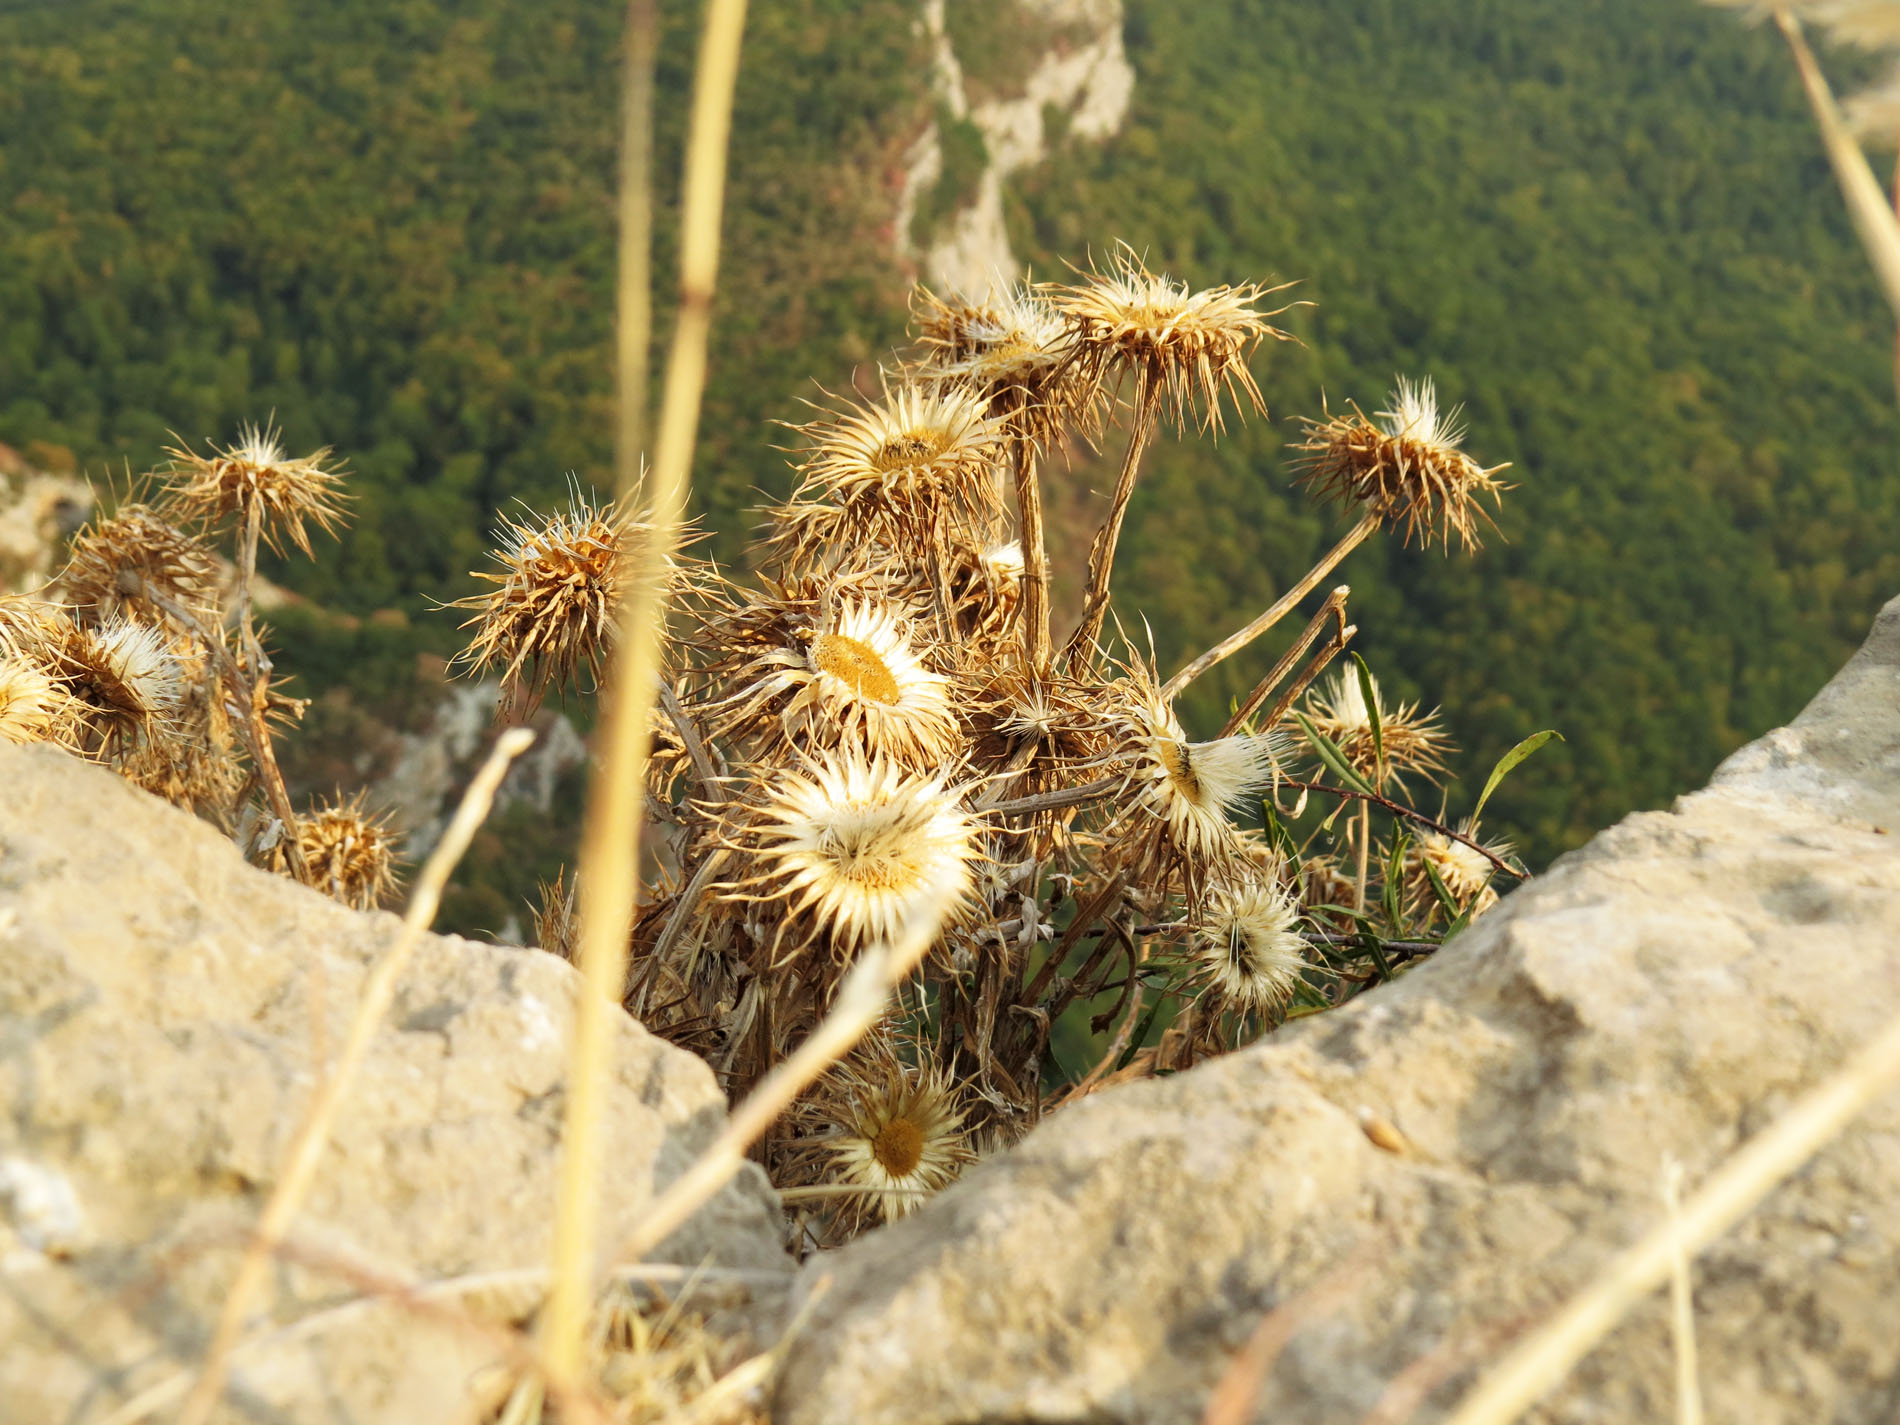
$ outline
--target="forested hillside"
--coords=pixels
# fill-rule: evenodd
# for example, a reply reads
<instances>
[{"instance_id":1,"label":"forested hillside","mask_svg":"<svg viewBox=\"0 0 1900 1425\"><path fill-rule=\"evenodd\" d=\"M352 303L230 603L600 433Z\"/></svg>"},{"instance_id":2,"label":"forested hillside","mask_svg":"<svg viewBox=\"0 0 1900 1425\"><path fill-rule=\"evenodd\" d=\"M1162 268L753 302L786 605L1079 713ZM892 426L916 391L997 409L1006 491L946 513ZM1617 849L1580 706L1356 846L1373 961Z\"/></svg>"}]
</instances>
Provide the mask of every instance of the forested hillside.
<instances>
[{"instance_id":1,"label":"forested hillside","mask_svg":"<svg viewBox=\"0 0 1900 1425\"><path fill-rule=\"evenodd\" d=\"M1900 590L1900 486L1890 324L1865 275L1784 56L1767 36L1682 0L1292 0L1176 5L1130 0L1127 39L1138 82L1124 132L1103 146L1073 144L1014 186L1012 236L1043 277L1120 237L1196 284L1278 275L1315 305L1288 314L1305 347L1276 346L1257 368L1274 417L1156 452L1125 545L1121 595L1171 663L1244 618L1346 526L1287 490L1294 417L1351 399L1375 409L1395 373L1429 376L1468 412L1473 452L1515 466L1498 537L1473 561L1374 541L1345 566L1366 656L1403 694L1442 704L1479 770L1525 732L1555 725L1569 738L1516 776L1486 816L1541 858L1621 814L1696 784L1727 749L1789 715L1854 645L1881 599ZM516 496L543 503L607 468L617 5L430 0L72 0L0 12L0 441L55 441L100 476L157 459L169 430L200 443L274 410L295 448L331 444L349 456L359 497L353 531L283 577L322 606L360 614L393 607L440 632L328 635L313 622L285 649L318 679L361 679L387 697L414 645L452 641L427 601L465 592L494 509ZM800 417L800 399L866 382L903 329L905 280L889 229L901 155L931 106L909 0L785 0L754 5L736 124L726 266L697 485L722 557L740 549L753 485L784 485L773 420ZM689 7L671 6L660 118L661 154L676 154L691 56ZM1081 564L1091 467L1076 465L1066 497L1069 568Z\"/></svg>"}]
</instances>

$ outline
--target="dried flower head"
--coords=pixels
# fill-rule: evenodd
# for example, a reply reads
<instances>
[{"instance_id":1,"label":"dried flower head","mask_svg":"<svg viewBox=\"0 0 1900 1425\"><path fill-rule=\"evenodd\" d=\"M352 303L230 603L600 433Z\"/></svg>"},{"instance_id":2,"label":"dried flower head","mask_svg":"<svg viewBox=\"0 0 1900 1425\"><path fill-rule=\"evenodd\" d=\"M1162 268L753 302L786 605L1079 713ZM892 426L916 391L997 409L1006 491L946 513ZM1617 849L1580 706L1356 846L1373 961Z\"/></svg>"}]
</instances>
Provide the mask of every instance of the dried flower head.
<instances>
[{"instance_id":1,"label":"dried flower head","mask_svg":"<svg viewBox=\"0 0 1900 1425\"><path fill-rule=\"evenodd\" d=\"M328 447L298 460L287 457L274 427L250 425L241 428L239 441L227 448L211 447L212 454L203 457L186 448L169 448L173 463L165 478L171 489L170 501L187 517L214 520L233 514L246 519L255 511L262 537L281 554L280 535L284 535L307 556L312 552L305 521L333 535L345 518L341 471L323 468L330 454Z\"/></svg>"},{"instance_id":2,"label":"dried flower head","mask_svg":"<svg viewBox=\"0 0 1900 1425\"><path fill-rule=\"evenodd\" d=\"M384 818L371 816L365 810L362 792L352 798L319 805L298 823L297 839L313 885L344 905L360 910L373 910L383 905L396 890L397 837Z\"/></svg>"},{"instance_id":3,"label":"dried flower head","mask_svg":"<svg viewBox=\"0 0 1900 1425\"><path fill-rule=\"evenodd\" d=\"M1246 362L1268 335L1282 341L1294 338L1266 321L1286 308L1263 312L1255 308L1260 299L1284 288L1252 283L1194 291L1167 276L1151 273L1130 247L1118 244L1105 271L1091 272L1078 284L1049 289L1053 306L1069 325L1071 363L1087 387L1100 387L1126 371L1136 376L1138 388L1160 401L1176 427L1183 427L1198 402L1202 429L1221 428L1220 397L1224 392L1238 403L1242 397L1260 415L1266 409Z\"/></svg>"},{"instance_id":4,"label":"dried flower head","mask_svg":"<svg viewBox=\"0 0 1900 1425\"><path fill-rule=\"evenodd\" d=\"M1299 480L1318 494L1349 506L1357 505L1403 532L1405 542L1429 543L1436 534L1447 547L1454 531L1467 550L1479 547L1479 522L1494 523L1477 499L1488 494L1496 504L1506 486L1494 477L1505 465L1485 469L1459 447L1463 437L1457 409L1440 413L1431 380L1414 383L1400 377L1391 398L1392 409L1376 412L1376 422L1369 420L1354 406L1350 414L1306 422L1306 439L1293 448L1307 453Z\"/></svg>"},{"instance_id":5,"label":"dried flower head","mask_svg":"<svg viewBox=\"0 0 1900 1425\"><path fill-rule=\"evenodd\" d=\"M962 384L987 396L993 413L1006 416L1016 434L1038 445L1048 445L1068 424L1092 425L1092 413L1086 409L1100 387L1080 379L1081 369L1073 362L1070 326L1044 291L1013 283L979 304L958 299L947 302L919 287L912 301L918 339L929 357L929 375Z\"/></svg>"},{"instance_id":6,"label":"dried flower head","mask_svg":"<svg viewBox=\"0 0 1900 1425\"><path fill-rule=\"evenodd\" d=\"M216 557L202 543L178 529L147 503L123 504L112 516L95 522L75 536L68 565L61 580L69 600L103 617L129 609L150 615L154 607L149 592L181 605L193 615L215 610L218 600L219 566Z\"/></svg>"},{"instance_id":7,"label":"dried flower head","mask_svg":"<svg viewBox=\"0 0 1900 1425\"><path fill-rule=\"evenodd\" d=\"M211 652L191 634L173 634L168 644L180 672L181 697L163 735L141 740L137 746L121 755L117 769L128 781L183 808L198 812L230 830L245 777L244 758L234 737L231 707L214 672ZM278 701L266 690L267 715L278 713Z\"/></svg>"},{"instance_id":8,"label":"dried flower head","mask_svg":"<svg viewBox=\"0 0 1900 1425\"><path fill-rule=\"evenodd\" d=\"M130 751L136 742L168 736L185 698L187 679L179 658L163 634L151 626L114 617L90 628L73 627L60 648L60 674L66 692L74 699L79 717L101 751L120 753Z\"/></svg>"},{"instance_id":9,"label":"dried flower head","mask_svg":"<svg viewBox=\"0 0 1900 1425\"><path fill-rule=\"evenodd\" d=\"M501 664L504 689L523 692L532 706L551 688L565 689L585 668L590 687L597 687L617 631L616 616L622 565L633 541L653 538L654 526L620 510L614 502L596 503L575 488L568 509L542 519L526 511L519 518L503 514L495 535L500 574L476 572L473 577L495 586L487 592L468 596L447 606L474 611L462 627L475 629L469 645L455 660L474 671Z\"/></svg>"},{"instance_id":10,"label":"dried flower head","mask_svg":"<svg viewBox=\"0 0 1900 1425\"><path fill-rule=\"evenodd\" d=\"M790 561L832 562L860 543L880 544L914 557L942 541L945 523L959 522L979 532L997 527L1001 511L998 469L1005 454L1006 421L989 413L985 395L954 382L926 386L906 382L873 406L857 407L798 428L813 444L801 467L804 478L793 504L806 515L775 530L774 546Z\"/></svg>"},{"instance_id":11,"label":"dried flower head","mask_svg":"<svg viewBox=\"0 0 1900 1425\"><path fill-rule=\"evenodd\" d=\"M1284 1007L1307 963L1305 942L1298 931L1299 907L1291 895L1276 881L1257 878L1239 887L1216 891L1194 935L1194 952L1200 973L1224 1004L1243 1011L1260 1012Z\"/></svg>"},{"instance_id":12,"label":"dried flower head","mask_svg":"<svg viewBox=\"0 0 1900 1425\"><path fill-rule=\"evenodd\" d=\"M1373 696L1369 708L1356 666L1340 669L1323 689L1316 689L1308 698L1308 713L1316 729L1338 746L1351 766L1379 790L1394 784L1403 788L1405 774L1415 773L1434 783L1447 771L1444 757L1453 747L1435 712L1421 714L1416 703L1387 706L1376 678L1368 676ZM1375 738L1372 713L1378 712L1378 734Z\"/></svg>"},{"instance_id":13,"label":"dried flower head","mask_svg":"<svg viewBox=\"0 0 1900 1425\"><path fill-rule=\"evenodd\" d=\"M714 667L739 685L737 691L705 708L714 736L741 738L761 759L776 762L798 747L812 750L849 744L918 770L936 770L957 757L963 745L959 723L949 704L949 679L926 668L917 652L918 634L907 610L872 593L855 592L864 581L846 588L798 582L772 587L773 593L738 604L713 628L730 653Z\"/></svg>"},{"instance_id":14,"label":"dried flower head","mask_svg":"<svg viewBox=\"0 0 1900 1425\"><path fill-rule=\"evenodd\" d=\"M864 1190L864 1198L852 1205L864 1216L887 1220L905 1216L958 1177L973 1156L953 1089L940 1072L930 1068L908 1069L891 1056L879 1055L870 1065L848 1063L836 1071L827 1107L839 1130L829 1149L836 1181Z\"/></svg>"},{"instance_id":15,"label":"dried flower head","mask_svg":"<svg viewBox=\"0 0 1900 1425\"><path fill-rule=\"evenodd\" d=\"M781 770L765 790L761 803L728 831L728 843L750 857L751 876L722 888L726 900L761 903L780 918L777 939L793 954L822 936L837 959L847 958L867 944L892 941L920 917L941 925L960 912L970 892L977 828L941 778L907 774L889 761L843 750L806 760L803 768Z\"/></svg>"},{"instance_id":16,"label":"dried flower head","mask_svg":"<svg viewBox=\"0 0 1900 1425\"><path fill-rule=\"evenodd\" d=\"M1500 897L1491 883L1495 868L1490 859L1470 845L1434 831L1423 831L1407 850L1403 894L1410 914L1421 922L1428 922L1443 909L1426 867L1434 871L1460 913L1469 912L1474 918L1496 904ZM1467 820L1456 828L1460 835L1478 843L1502 860L1511 857L1515 850L1509 841L1488 842L1479 836L1476 824Z\"/></svg>"},{"instance_id":17,"label":"dried flower head","mask_svg":"<svg viewBox=\"0 0 1900 1425\"><path fill-rule=\"evenodd\" d=\"M64 741L71 722L70 699L39 665L23 656L0 653L0 743L17 744Z\"/></svg>"},{"instance_id":18,"label":"dried flower head","mask_svg":"<svg viewBox=\"0 0 1900 1425\"><path fill-rule=\"evenodd\" d=\"M1170 706L1151 692L1137 697L1130 708L1127 745L1132 755L1132 779L1140 791L1139 805L1165 825L1172 847L1198 867L1228 859L1236 852L1235 831L1229 815L1269 785L1284 749L1284 736L1278 732L1233 736L1205 742L1189 742Z\"/></svg>"}]
</instances>

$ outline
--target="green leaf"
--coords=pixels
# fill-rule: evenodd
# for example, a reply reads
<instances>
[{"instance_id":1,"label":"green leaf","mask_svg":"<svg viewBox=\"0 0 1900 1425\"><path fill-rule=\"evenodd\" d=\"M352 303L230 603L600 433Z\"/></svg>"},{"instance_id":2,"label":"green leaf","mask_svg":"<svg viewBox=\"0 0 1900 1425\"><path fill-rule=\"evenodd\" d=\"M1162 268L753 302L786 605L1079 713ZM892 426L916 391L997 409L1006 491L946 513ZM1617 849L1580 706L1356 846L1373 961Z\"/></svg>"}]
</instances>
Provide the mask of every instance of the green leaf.
<instances>
[{"instance_id":1,"label":"green leaf","mask_svg":"<svg viewBox=\"0 0 1900 1425\"><path fill-rule=\"evenodd\" d=\"M1405 852L1410 843L1410 835L1403 829L1396 829L1382 879L1382 902L1390 929L1396 934L1403 928L1399 892L1402 882Z\"/></svg>"},{"instance_id":2,"label":"green leaf","mask_svg":"<svg viewBox=\"0 0 1900 1425\"><path fill-rule=\"evenodd\" d=\"M1459 907L1446 886L1439 872L1429 859L1421 858L1421 863L1424 867L1432 888L1441 907L1448 920L1455 921L1461 914Z\"/></svg>"},{"instance_id":3,"label":"green leaf","mask_svg":"<svg viewBox=\"0 0 1900 1425\"><path fill-rule=\"evenodd\" d=\"M1270 800L1263 798L1261 804L1263 822L1271 846L1277 851L1292 865L1298 866L1300 860L1296 845L1290 832L1281 821Z\"/></svg>"},{"instance_id":4,"label":"green leaf","mask_svg":"<svg viewBox=\"0 0 1900 1425\"><path fill-rule=\"evenodd\" d=\"M1392 977L1391 968L1385 956L1383 944L1379 936L1367 931L1361 936L1362 943L1372 958L1381 981L1390 981Z\"/></svg>"},{"instance_id":5,"label":"green leaf","mask_svg":"<svg viewBox=\"0 0 1900 1425\"><path fill-rule=\"evenodd\" d=\"M1378 703L1375 685L1368 666L1358 652L1350 654L1354 663L1373 738L1378 779L1384 781L1385 759L1383 740L1382 718Z\"/></svg>"},{"instance_id":6,"label":"green leaf","mask_svg":"<svg viewBox=\"0 0 1900 1425\"><path fill-rule=\"evenodd\" d=\"M1374 795L1374 790L1350 764L1337 744L1316 728L1305 714L1295 710L1291 715L1297 720L1308 740L1326 767L1349 789L1368 795Z\"/></svg>"},{"instance_id":7,"label":"green leaf","mask_svg":"<svg viewBox=\"0 0 1900 1425\"><path fill-rule=\"evenodd\" d=\"M1506 775L1551 739L1564 740L1555 729L1546 729L1533 734L1520 742L1501 758L1491 772L1471 814L1471 821L1474 826L1488 799Z\"/></svg>"}]
</instances>

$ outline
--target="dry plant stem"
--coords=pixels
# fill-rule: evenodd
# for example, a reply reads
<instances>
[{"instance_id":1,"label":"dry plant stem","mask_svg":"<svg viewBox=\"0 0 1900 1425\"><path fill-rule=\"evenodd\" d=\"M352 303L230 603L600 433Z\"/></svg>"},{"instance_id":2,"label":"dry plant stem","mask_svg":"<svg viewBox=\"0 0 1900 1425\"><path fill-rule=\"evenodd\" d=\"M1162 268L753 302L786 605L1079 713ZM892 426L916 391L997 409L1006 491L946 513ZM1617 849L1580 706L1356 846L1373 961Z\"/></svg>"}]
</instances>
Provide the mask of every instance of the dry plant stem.
<instances>
[{"instance_id":1,"label":"dry plant stem","mask_svg":"<svg viewBox=\"0 0 1900 1425\"><path fill-rule=\"evenodd\" d=\"M990 813L1002 815L1027 814L1082 805L1109 795L1126 785L1126 777L1112 775L1091 782L994 804L987 808Z\"/></svg>"},{"instance_id":2,"label":"dry plant stem","mask_svg":"<svg viewBox=\"0 0 1900 1425\"><path fill-rule=\"evenodd\" d=\"M1103 626L1108 609L1113 563L1119 536L1136 481L1141 456L1152 439L1158 416L1160 391L1142 377L1138 386L1129 443L1107 515L1092 542L1083 614L1065 646L1064 656L1072 672L1079 670L1093 648Z\"/></svg>"},{"instance_id":3,"label":"dry plant stem","mask_svg":"<svg viewBox=\"0 0 1900 1425\"><path fill-rule=\"evenodd\" d=\"M1668 1220L1676 1230L1671 1261L1671 1313L1676 1365L1677 1425L1702 1425L1703 1415L1699 1388L1690 1265L1680 1237L1680 1194L1683 1172L1680 1163L1671 1161L1665 1166L1662 1196Z\"/></svg>"},{"instance_id":4,"label":"dry plant stem","mask_svg":"<svg viewBox=\"0 0 1900 1425\"><path fill-rule=\"evenodd\" d=\"M1371 826L1371 802L1361 800L1356 819L1356 875L1354 891L1354 910L1363 911L1365 907L1368 881Z\"/></svg>"},{"instance_id":5,"label":"dry plant stem","mask_svg":"<svg viewBox=\"0 0 1900 1425\"><path fill-rule=\"evenodd\" d=\"M1295 665L1319 636L1326 622L1331 618L1343 631L1345 602L1350 592L1349 586L1342 585L1334 589L1303 631L1230 716L1218 735L1221 739L1232 735L1259 707L1267 695Z\"/></svg>"},{"instance_id":6,"label":"dry plant stem","mask_svg":"<svg viewBox=\"0 0 1900 1425\"><path fill-rule=\"evenodd\" d=\"M1049 598L1043 510L1035 449L1029 441L1017 440L1014 453L1014 479L1019 518L1019 544L1023 560L1022 593L1023 640L1027 665L1034 675L1046 672L1051 652Z\"/></svg>"},{"instance_id":7,"label":"dry plant stem","mask_svg":"<svg viewBox=\"0 0 1900 1425\"><path fill-rule=\"evenodd\" d=\"M715 849L706 856L680 894L677 902L650 954L645 957L639 984L630 996L630 1011L637 1019L646 1013L653 981L658 968L663 965L694 916L694 911L708 884L727 859L728 853L722 849Z\"/></svg>"},{"instance_id":8,"label":"dry plant stem","mask_svg":"<svg viewBox=\"0 0 1900 1425\"><path fill-rule=\"evenodd\" d=\"M1596 1279L1510 1353L1465 1398L1445 1425L1507 1425L1555 1385L1645 1296L1667 1280L1678 1253L1691 1257L1728 1230L1845 1128L1864 1109L1900 1082L1900 1019L1896 1019L1834 1074L1799 1098L1786 1112L1717 1168L1682 1207L1679 1216L1669 1216L1610 1263Z\"/></svg>"},{"instance_id":9,"label":"dry plant stem","mask_svg":"<svg viewBox=\"0 0 1900 1425\"><path fill-rule=\"evenodd\" d=\"M681 705L673 688L662 675L658 685L659 700L678 733L699 778L706 799L715 806L725 800L725 792L697 726Z\"/></svg>"},{"instance_id":10,"label":"dry plant stem","mask_svg":"<svg viewBox=\"0 0 1900 1425\"><path fill-rule=\"evenodd\" d=\"M275 759L260 690L267 688L268 661L262 679L252 682L219 636L215 638L196 613L139 578L137 582L142 596L193 633L211 654L234 699L243 705L245 716L239 726L253 764L252 780L263 789L274 816L283 824L283 843L294 878L303 885L313 883L297 834L298 825L283 778Z\"/></svg>"},{"instance_id":11,"label":"dry plant stem","mask_svg":"<svg viewBox=\"0 0 1900 1425\"><path fill-rule=\"evenodd\" d=\"M1210 668L1241 650L1268 630L1289 612L1326 577L1361 543L1380 526L1379 516L1369 513L1297 583L1282 594L1276 602L1250 623L1200 655L1174 675L1162 689L1163 698L1172 698Z\"/></svg>"},{"instance_id":12,"label":"dry plant stem","mask_svg":"<svg viewBox=\"0 0 1900 1425\"><path fill-rule=\"evenodd\" d=\"M1348 799L1367 801L1384 809L1479 852L1494 868L1521 880L1529 879L1528 873L1510 864L1471 838L1386 797L1319 783L1287 778L1282 783L1295 789Z\"/></svg>"},{"instance_id":13,"label":"dry plant stem","mask_svg":"<svg viewBox=\"0 0 1900 1425\"><path fill-rule=\"evenodd\" d=\"M1800 24L1787 9L1777 8L1774 18L1789 46L1851 218L1869 258L1882 291L1896 315L1900 317L1900 221L1885 199L1862 150L1850 133L1822 73L1801 32Z\"/></svg>"},{"instance_id":14,"label":"dry plant stem","mask_svg":"<svg viewBox=\"0 0 1900 1425\"><path fill-rule=\"evenodd\" d=\"M618 1253L617 1260L638 1261L681 1226L740 1170L750 1146L772 1126L794 1099L853 1048L884 1014L891 991L913 971L938 933L939 921L934 909L913 918L896 942L863 953L838 989L833 1008L795 1052L772 1069L734 1110L718 1138L657 1198Z\"/></svg>"},{"instance_id":15,"label":"dry plant stem","mask_svg":"<svg viewBox=\"0 0 1900 1425\"><path fill-rule=\"evenodd\" d=\"M1262 721L1262 725L1270 728L1276 725L1287 710L1330 663L1351 641L1357 632L1356 625L1347 625L1334 633L1298 677L1277 697L1273 706Z\"/></svg>"},{"instance_id":16,"label":"dry plant stem","mask_svg":"<svg viewBox=\"0 0 1900 1425\"><path fill-rule=\"evenodd\" d=\"M570 1062L553 1254L553 1282L544 1322L544 1349L555 1385L570 1386L580 1378L585 1352L585 1329L596 1281L601 1133L613 1022L624 990L628 939L635 899L649 722L656 694L664 567L675 549L683 517L707 361L711 306L716 281L731 114L746 10L745 0L708 0L698 60L683 189L679 305L658 429L653 475L654 533L638 552L641 565L622 587L631 589L607 691L606 743L593 782L581 856L580 995ZM622 206L650 206L649 192L623 192ZM622 364L620 401L637 398L625 385L632 373ZM651 8L642 7L629 17L652 19ZM623 451L622 477L633 454Z\"/></svg>"},{"instance_id":17,"label":"dry plant stem","mask_svg":"<svg viewBox=\"0 0 1900 1425\"><path fill-rule=\"evenodd\" d=\"M265 1274L309 1188L341 1104L352 1085L418 939L433 919L447 880L488 811L508 765L534 741L534 734L525 728L504 732L472 781L442 839L418 876L397 939L368 974L340 1056L319 1084L284 1161L275 1186L226 1295L214 1336L194 1387L181 1412L179 1425L202 1425L222 1393L230 1353Z\"/></svg>"}]
</instances>

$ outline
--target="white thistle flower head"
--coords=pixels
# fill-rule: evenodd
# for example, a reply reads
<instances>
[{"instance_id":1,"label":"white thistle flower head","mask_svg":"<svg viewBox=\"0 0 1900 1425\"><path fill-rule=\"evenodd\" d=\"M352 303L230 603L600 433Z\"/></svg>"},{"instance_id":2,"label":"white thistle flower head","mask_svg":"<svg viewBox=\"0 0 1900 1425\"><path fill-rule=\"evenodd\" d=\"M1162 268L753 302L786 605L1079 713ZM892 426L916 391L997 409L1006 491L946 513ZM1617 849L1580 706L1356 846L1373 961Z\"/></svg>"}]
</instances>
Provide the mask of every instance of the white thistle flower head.
<instances>
[{"instance_id":1,"label":"white thistle flower head","mask_svg":"<svg viewBox=\"0 0 1900 1425\"><path fill-rule=\"evenodd\" d=\"M725 888L727 899L767 903L780 908L793 953L823 935L841 960L869 944L892 941L921 918L942 926L964 910L972 889L972 863L978 856L976 826L942 779L907 774L890 761L843 750L809 760L804 768L779 772L751 824L738 828L736 843L751 853L756 869L750 879Z\"/></svg>"},{"instance_id":2,"label":"white thistle flower head","mask_svg":"<svg viewBox=\"0 0 1900 1425\"><path fill-rule=\"evenodd\" d=\"M958 722L948 702L949 679L928 671L912 649L905 622L895 611L876 602L841 599L827 626L813 638L805 656L810 681L787 709L788 718L797 719L810 708L820 709L837 729L859 737L871 752L886 754L916 768L935 768L956 754L959 744Z\"/></svg>"},{"instance_id":3,"label":"white thistle flower head","mask_svg":"<svg viewBox=\"0 0 1900 1425\"><path fill-rule=\"evenodd\" d=\"M20 744L57 741L67 699L40 667L23 657L0 656L0 743Z\"/></svg>"},{"instance_id":4,"label":"white thistle flower head","mask_svg":"<svg viewBox=\"0 0 1900 1425\"><path fill-rule=\"evenodd\" d=\"M1136 710L1136 773L1145 806L1167 823L1175 847L1197 861L1207 861L1233 848L1235 831L1229 815L1270 785L1285 744L1281 733L1238 735L1205 742L1189 742L1170 708L1157 699L1149 699Z\"/></svg>"},{"instance_id":5,"label":"white thistle flower head","mask_svg":"<svg viewBox=\"0 0 1900 1425\"><path fill-rule=\"evenodd\" d=\"M1440 414L1434 384L1430 377L1413 381L1400 375L1389 397L1391 408L1376 413L1386 433L1394 439L1407 440L1454 450L1462 443L1464 431L1459 418L1460 408Z\"/></svg>"},{"instance_id":6,"label":"white thistle flower head","mask_svg":"<svg viewBox=\"0 0 1900 1425\"><path fill-rule=\"evenodd\" d=\"M910 1070L893 1061L872 1072L845 1069L837 1114L845 1131L831 1146L836 1176L844 1184L865 1189L869 1214L888 1220L908 1215L928 1197L953 1181L972 1157L953 1090L939 1072L930 1069Z\"/></svg>"},{"instance_id":7,"label":"white thistle flower head","mask_svg":"<svg viewBox=\"0 0 1900 1425\"><path fill-rule=\"evenodd\" d=\"M1195 936L1195 955L1205 976L1223 1002L1238 1009L1257 1012L1285 1005L1307 963L1305 942L1298 932L1299 907L1289 892L1274 881L1255 880L1241 888L1217 892Z\"/></svg>"},{"instance_id":8,"label":"white thistle flower head","mask_svg":"<svg viewBox=\"0 0 1900 1425\"><path fill-rule=\"evenodd\" d=\"M158 629L123 618L113 618L95 627L75 630L63 651L70 692L84 708L84 715L99 726L110 742L121 744L134 737L152 738L171 731L186 698L185 677L182 664Z\"/></svg>"}]
</instances>

